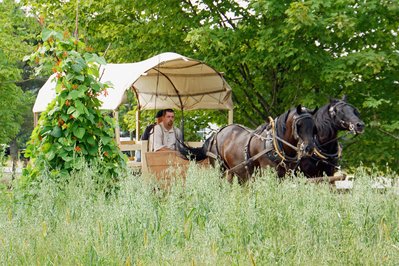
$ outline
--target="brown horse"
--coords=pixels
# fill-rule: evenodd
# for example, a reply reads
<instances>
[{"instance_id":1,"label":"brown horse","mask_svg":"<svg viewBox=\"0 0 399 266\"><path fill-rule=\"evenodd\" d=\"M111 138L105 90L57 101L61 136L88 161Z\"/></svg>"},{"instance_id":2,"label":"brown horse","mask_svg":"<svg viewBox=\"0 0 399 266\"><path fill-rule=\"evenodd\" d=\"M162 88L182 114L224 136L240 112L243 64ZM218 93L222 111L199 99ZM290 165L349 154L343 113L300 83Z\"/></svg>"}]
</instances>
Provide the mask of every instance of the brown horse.
<instances>
[{"instance_id":1,"label":"brown horse","mask_svg":"<svg viewBox=\"0 0 399 266\"><path fill-rule=\"evenodd\" d=\"M208 156L213 164L218 161L220 165L227 174L227 179L231 182L235 174L240 184L244 183L250 179L256 168L274 167L277 171L279 177L284 176L289 169L293 169L297 166L300 159L304 155L309 156L313 153L315 128L312 114L298 106L277 117L275 120L271 119L269 123L264 123L255 130L251 130L241 125L234 124L223 127L212 136L206 140L203 147L195 149L187 147L178 150L185 155L192 154L192 158L198 160L204 158L204 153Z\"/></svg>"}]
</instances>

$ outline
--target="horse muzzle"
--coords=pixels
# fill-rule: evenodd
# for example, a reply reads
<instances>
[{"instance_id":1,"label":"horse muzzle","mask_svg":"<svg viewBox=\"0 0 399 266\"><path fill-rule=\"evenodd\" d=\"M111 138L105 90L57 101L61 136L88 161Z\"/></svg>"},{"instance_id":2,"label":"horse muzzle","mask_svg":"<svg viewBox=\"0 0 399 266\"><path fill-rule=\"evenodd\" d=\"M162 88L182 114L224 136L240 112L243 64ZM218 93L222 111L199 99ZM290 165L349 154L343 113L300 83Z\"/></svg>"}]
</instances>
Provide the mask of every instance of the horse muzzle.
<instances>
[{"instance_id":1,"label":"horse muzzle","mask_svg":"<svg viewBox=\"0 0 399 266\"><path fill-rule=\"evenodd\" d=\"M355 123L350 123L349 125L349 129L352 133L357 134L362 134L364 131L365 126L364 122L359 122Z\"/></svg>"},{"instance_id":2,"label":"horse muzzle","mask_svg":"<svg viewBox=\"0 0 399 266\"><path fill-rule=\"evenodd\" d=\"M312 156L312 155L314 151L315 147L314 143L310 143L306 144L305 143L301 143L300 148L301 157L305 156L306 157Z\"/></svg>"}]
</instances>

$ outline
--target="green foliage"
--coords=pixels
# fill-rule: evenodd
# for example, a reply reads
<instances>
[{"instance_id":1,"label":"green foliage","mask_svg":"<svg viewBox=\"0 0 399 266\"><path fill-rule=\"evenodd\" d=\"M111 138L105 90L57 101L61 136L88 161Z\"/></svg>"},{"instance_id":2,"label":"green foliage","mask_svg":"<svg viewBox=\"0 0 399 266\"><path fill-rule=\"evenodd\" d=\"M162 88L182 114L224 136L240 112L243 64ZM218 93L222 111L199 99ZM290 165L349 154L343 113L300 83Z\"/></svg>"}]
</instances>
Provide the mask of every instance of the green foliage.
<instances>
[{"instance_id":1,"label":"green foliage","mask_svg":"<svg viewBox=\"0 0 399 266\"><path fill-rule=\"evenodd\" d=\"M181 128L184 127L184 141L204 141L205 134L206 133L202 131L206 128L209 128L209 124L213 124L219 126L227 125L228 117L227 111L216 110L197 110L193 111L186 111L184 112L176 111L176 117L175 121L176 126Z\"/></svg>"},{"instance_id":2,"label":"green foliage","mask_svg":"<svg viewBox=\"0 0 399 266\"><path fill-rule=\"evenodd\" d=\"M32 41L36 40L36 30L38 30L38 25L32 16L26 16L26 14L22 8L20 1L8 0L4 0L0 2L0 24L2 25L0 33L0 50L5 54L8 61L8 65L17 68L17 67L21 68L20 62L22 61L22 57L27 54L32 52L33 48L31 44Z\"/></svg>"},{"instance_id":3,"label":"green foliage","mask_svg":"<svg viewBox=\"0 0 399 266\"><path fill-rule=\"evenodd\" d=\"M105 60L95 54L87 52L88 48L80 41L68 35L68 33L61 34L55 31L44 29L42 34L43 44L39 45L37 52L31 55L31 59L40 62L39 68L51 68L57 78L56 91L56 98L48 107L46 112L42 113L37 126L33 132L25 154L31 158L32 165L25 173L25 182L35 181L39 177L38 173L46 169L50 170L52 178L64 180L68 180L70 172L75 169L83 157L89 163L101 163L102 177L97 180L100 185L112 188L119 179L126 166L124 159L114 140L114 122L108 114L99 110L101 103L96 97L101 94L106 94L110 84L104 84L98 81L100 64L105 64Z\"/></svg>"},{"instance_id":4,"label":"green foliage","mask_svg":"<svg viewBox=\"0 0 399 266\"><path fill-rule=\"evenodd\" d=\"M0 248L0 264L26 264L33 261L41 265L50 263L58 265L189 265L299 265L395 265L399 260L397 245L399 238L398 226L399 204L395 190L388 189L383 193L370 188L373 177L381 173L363 168L356 168L354 189L347 193L336 192L329 184L309 184L300 179L277 180L274 174L267 172L246 186L231 185L219 177L219 171L199 169L191 165L185 185L177 180L168 192L154 190L154 184L143 178L132 177L122 181L121 189L118 194L110 198L95 190L95 182L98 178L96 168L84 168L71 174L70 181L62 191L52 179L46 179L35 191L37 198L28 201L22 197L19 190L0 192L0 233L2 244ZM392 176L397 183L399 176Z\"/></svg>"},{"instance_id":5,"label":"green foliage","mask_svg":"<svg viewBox=\"0 0 399 266\"><path fill-rule=\"evenodd\" d=\"M11 66L8 65L8 61L0 49L0 80L2 81L0 91L0 122L1 126L0 133L0 143L8 143L11 139L15 137L19 130L23 119L21 111L20 111L23 106L24 102L20 102L23 97L23 92L20 88L9 80L17 80L19 77L19 71Z\"/></svg>"},{"instance_id":6,"label":"green foliage","mask_svg":"<svg viewBox=\"0 0 399 266\"><path fill-rule=\"evenodd\" d=\"M398 73L399 55L397 51L398 41L398 27L399 3L395 1L369 1L360 3L356 1L313 1L303 2L272 0L249 1L249 10L253 11L231 27L217 27L206 24L189 32L187 39L194 49L198 50L201 56L206 55L206 61L226 73L227 80L233 86L236 121L254 127L269 115L276 116L293 105L300 103L312 108L326 104L329 97L340 97L344 94L349 95L349 102L358 107L366 124L366 133L352 142L344 142L344 164L355 166L361 161L368 165L377 163L383 167L386 163L398 170L399 131L390 127L398 122L399 110L396 106L399 100L398 87ZM376 99L377 108L371 107L369 103L371 98ZM388 134L383 133L387 128L391 129Z\"/></svg>"},{"instance_id":7,"label":"green foliage","mask_svg":"<svg viewBox=\"0 0 399 266\"><path fill-rule=\"evenodd\" d=\"M0 123L1 127L0 132L0 143L8 143L17 136L23 122L27 109L31 108L29 101L30 98L29 93L24 93L17 84L21 79L22 68L21 63L23 55L32 51L27 40L31 37L30 33L31 29L29 26L32 19L25 16L24 12L20 9L21 5L11 0L0 1L0 23L1 25L0 36Z\"/></svg>"},{"instance_id":8,"label":"green foliage","mask_svg":"<svg viewBox=\"0 0 399 266\"><path fill-rule=\"evenodd\" d=\"M32 100L31 93L23 91L16 83L21 77L20 71L17 66L10 62L7 57L0 48L0 122L1 126L0 133L0 143L8 143L17 136L21 129L21 125L22 125L27 112L32 112L30 111Z\"/></svg>"},{"instance_id":9,"label":"green foliage","mask_svg":"<svg viewBox=\"0 0 399 266\"><path fill-rule=\"evenodd\" d=\"M1 167L6 165L6 162L8 158L7 159L7 155L6 157L5 154L7 146L8 145L3 144L0 144L0 171L1 169L0 174L0 178L2 178L2 176L3 172Z\"/></svg>"}]
</instances>

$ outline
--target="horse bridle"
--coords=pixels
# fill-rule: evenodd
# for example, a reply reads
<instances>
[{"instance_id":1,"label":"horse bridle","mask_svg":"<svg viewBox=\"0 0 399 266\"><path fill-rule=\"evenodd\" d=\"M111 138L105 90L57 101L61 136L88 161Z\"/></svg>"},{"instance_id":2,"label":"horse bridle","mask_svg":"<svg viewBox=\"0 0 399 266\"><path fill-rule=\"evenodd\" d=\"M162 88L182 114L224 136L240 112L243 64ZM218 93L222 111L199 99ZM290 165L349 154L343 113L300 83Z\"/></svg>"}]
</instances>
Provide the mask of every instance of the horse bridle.
<instances>
[{"instance_id":1,"label":"horse bridle","mask_svg":"<svg viewBox=\"0 0 399 266\"><path fill-rule=\"evenodd\" d=\"M322 144L319 143L317 139L316 140L316 144L315 155L320 158L324 160L334 160L340 157L341 157L342 152L342 148L339 144L338 141L346 136L351 133L355 134L355 138L357 135L355 131L355 126L353 123L345 121L341 119L337 122L344 128L346 128L350 131L345 134L339 137L337 137L326 142ZM357 109L356 108L348 103L342 101L338 101L338 102L330 106L328 110L330 118L336 121L336 114L337 116L336 110L337 106L342 105L347 105L353 108L353 109ZM333 142L337 140L337 152L333 154L329 154L325 152L321 151L322 147Z\"/></svg>"},{"instance_id":2,"label":"horse bridle","mask_svg":"<svg viewBox=\"0 0 399 266\"><path fill-rule=\"evenodd\" d=\"M338 101L338 102L330 106L329 110L329 114L331 118L335 120L337 115L336 110L337 106L342 105L347 105L353 108L353 109L357 109L355 107L347 103L342 101ZM348 129L351 133L356 134L355 127L355 126L352 122L348 122L341 119L338 121L343 128L348 128Z\"/></svg>"},{"instance_id":3,"label":"horse bridle","mask_svg":"<svg viewBox=\"0 0 399 266\"><path fill-rule=\"evenodd\" d=\"M303 141L301 137L300 137L298 133L297 126L298 122L306 118L311 118L313 121L313 118L311 114L309 113L303 113L298 116L294 115L293 119L294 121L292 125L292 129L294 136L295 139L297 140L301 140L303 144Z\"/></svg>"},{"instance_id":4,"label":"horse bridle","mask_svg":"<svg viewBox=\"0 0 399 266\"><path fill-rule=\"evenodd\" d=\"M301 151L303 151L304 147L304 143L303 139L299 136L298 131L298 127L297 125L301 120L309 118L313 120L312 114L308 113L301 113L303 114L295 115L293 117L292 130L294 139L299 141L298 142L296 147L293 145L284 140L279 137L278 136L278 132L275 133L274 136L277 140L285 144L291 148L291 149L295 150L297 154L296 158L285 155L279 153L283 152L281 146L279 145L275 145L275 148L278 154L284 161L295 162L299 161L301 158ZM277 117L275 123L277 124Z\"/></svg>"}]
</instances>

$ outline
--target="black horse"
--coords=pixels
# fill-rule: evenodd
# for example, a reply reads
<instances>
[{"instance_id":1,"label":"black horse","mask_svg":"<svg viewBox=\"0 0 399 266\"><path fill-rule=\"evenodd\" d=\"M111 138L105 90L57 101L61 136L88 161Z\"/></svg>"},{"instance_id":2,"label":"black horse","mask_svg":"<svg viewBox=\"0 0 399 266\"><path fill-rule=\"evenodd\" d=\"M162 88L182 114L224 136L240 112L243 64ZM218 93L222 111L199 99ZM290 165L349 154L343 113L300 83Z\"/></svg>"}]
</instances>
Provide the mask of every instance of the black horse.
<instances>
[{"instance_id":1,"label":"black horse","mask_svg":"<svg viewBox=\"0 0 399 266\"><path fill-rule=\"evenodd\" d=\"M338 170L338 162L341 155L341 148L337 137L339 131L348 131L355 134L363 133L365 125L363 121L360 119L358 110L347 102L346 95L341 99L332 99L329 103L317 110L314 115L314 119L317 130L317 135L315 136L316 146L315 154L310 157L302 158L300 162L300 171L304 173L308 178L321 177L324 175L331 176Z\"/></svg>"},{"instance_id":2,"label":"black horse","mask_svg":"<svg viewBox=\"0 0 399 266\"><path fill-rule=\"evenodd\" d=\"M312 115L314 115L298 106L277 117L275 120L271 119L269 123L264 123L255 130L251 130L241 125L235 124L229 125L221 128L212 136L206 140L203 147L194 149L180 144L178 146L180 152L188 158L197 160L204 159L207 155L214 166L217 160L224 171L225 170L227 174L227 179L231 182L235 174L238 178L239 183L244 183L250 179L255 169L267 167L274 167L280 177L284 176L288 170L297 168L301 156L310 156L313 152L315 146L313 137L315 133L315 127Z\"/></svg>"}]
</instances>

